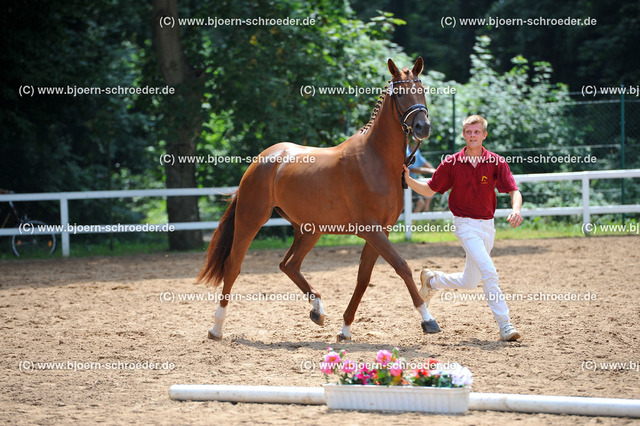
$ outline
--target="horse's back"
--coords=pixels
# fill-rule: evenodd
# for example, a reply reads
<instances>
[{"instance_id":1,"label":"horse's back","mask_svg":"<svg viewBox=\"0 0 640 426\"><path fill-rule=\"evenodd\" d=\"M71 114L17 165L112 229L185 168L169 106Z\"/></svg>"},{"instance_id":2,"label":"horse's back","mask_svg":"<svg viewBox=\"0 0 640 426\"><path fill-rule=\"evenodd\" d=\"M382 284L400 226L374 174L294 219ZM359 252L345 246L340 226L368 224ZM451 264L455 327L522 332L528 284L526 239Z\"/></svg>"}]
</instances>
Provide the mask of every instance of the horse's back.
<instances>
[{"instance_id":1,"label":"horse's back","mask_svg":"<svg viewBox=\"0 0 640 426\"><path fill-rule=\"evenodd\" d=\"M307 223L311 222L339 224L354 221L386 223L402 205L401 187L397 191L388 177L383 176L384 169L377 162L381 160L375 155L366 155L356 137L345 143L329 148L308 147L288 142L282 142L269 147L256 157L241 181L240 192L247 192L253 197L268 201L271 207L280 207L295 223Z\"/></svg>"}]
</instances>

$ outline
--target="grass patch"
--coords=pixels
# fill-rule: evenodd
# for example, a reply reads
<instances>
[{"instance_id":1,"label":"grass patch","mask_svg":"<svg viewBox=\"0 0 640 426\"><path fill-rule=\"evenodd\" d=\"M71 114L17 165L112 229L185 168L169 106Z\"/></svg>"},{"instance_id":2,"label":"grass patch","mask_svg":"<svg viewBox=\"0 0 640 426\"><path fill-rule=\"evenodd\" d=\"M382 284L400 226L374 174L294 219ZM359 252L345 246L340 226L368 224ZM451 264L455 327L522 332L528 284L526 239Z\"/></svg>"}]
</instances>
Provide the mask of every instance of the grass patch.
<instances>
[{"instance_id":1,"label":"grass patch","mask_svg":"<svg viewBox=\"0 0 640 426\"><path fill-rule=\"evenodd\" d=\"M75 244L71 243L70 251L71 257L111 256L129 256L139 254L150 254L168 252L168 242L166 239L163 241L124 241L114 240L112 248L108 242L104 244ZM56 253L61 253L61 249L57 249Z\"/></svg>"},{"instance_id":2,"label":"grass patch","mask_svg":"<svg viewBox=\"0 0 640 426\"><path fill-rule=\"evenodd\" d=\"M519 228L512 229L503 217L496 219L496 240L516 240L579 237L583 237L581 217L567 218L537 217L539 218L527 218ZM130 256L140 254L169 253L167 235L156 234L152 236L142 234L138 237L130 236L122 239L114 238L112 248L108 236L98 243L91 243L71 240L71 257L110 256ZM427 243L456 242L457 239L452 231L446 232L413 232L411 241L406 241L404 232L392 232L389 237L393 244L408 243ZM288 232L271 232L278 235L266 235L254 240L249 250L287 250L293 242L293 236L281 237ZM323 235L317 243L316 247L355 246L364 246L364 240L356 235ZM10 249L10 239L5 238L0 243L0 259L5 260L16 259ZM623 223L618 214L596 218L596 225L619 225ZM445 221L419 221L415 225L427 225L431 228L450 229L451 224ZM24 256L19 259L38 258L62 258L61 239L58 237L56 252L51 256L42 255L29 257ZM628 229L638 229L638 220L634 218L624 222ZM601 232L595 236L629 235L631 232L610 231L605 234ZM190 252L205 254L209 242L203 242L201 247Z\"/></svg>"}]
</instances>

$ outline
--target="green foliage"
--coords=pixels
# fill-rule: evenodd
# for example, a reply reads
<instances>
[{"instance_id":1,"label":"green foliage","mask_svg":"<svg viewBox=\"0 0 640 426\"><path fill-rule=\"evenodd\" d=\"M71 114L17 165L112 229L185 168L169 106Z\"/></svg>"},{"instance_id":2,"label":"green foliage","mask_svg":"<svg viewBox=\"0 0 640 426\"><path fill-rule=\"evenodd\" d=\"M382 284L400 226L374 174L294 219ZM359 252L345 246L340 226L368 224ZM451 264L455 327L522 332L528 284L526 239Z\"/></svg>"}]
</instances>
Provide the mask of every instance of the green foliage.
<instances>
[{"instance_id":1,"label":"green foliage","mask_svg":"<svg viewBox=\"0 0 640 426\"><path fill-rule=\"evenodd\" d=\"M206 116L203 133L198 144L198 153L205 155L255 156L267 147L281 141L289 141L310 146L332 146L342 141L366 122L376 97L365 99L351 95L301 96L301 86L382 87L389 77L385 61L391 57L399 63L409 66L411 61L396 45L387 40L395 26L403 23L389 14L382 14L365 23L354 18L348 2L322 1L310 4L293 1L287 2L249 4L224 1L185 11L190 16L245 17L315 19L315 25L299 26L255 26L219 27L196 32L185 31L185 45L193 47L191 61L208 72L204 109ZM205 164L198 167L198 179L205 186L237 185L246 165L224 164L213 167Z\"/></svg>"},{"instance_id":2,"label":"green foliage","mask_svg":"<svg viewBox=\"0 0 640 426\"><path fill-rule=\"evenodd\" d=\"M637 84L640 79L640 56L631 54L640 43L640 3L623 0L602 1L576 0L561 1L543 0L532 2L525 0L498 1L494 0L481 0L472 2L460 1L435 0L427 2L414 2L406 0L351 0L352 5L361 19L366 19L376 13L377 9L388 10L407 22L406 26L400 28L394 35L393 41L402 46L408 53L423 55L428 68L444 73L446 78L464 83L469 80L470 58L477 35L489 35L494 42L496 58L493 65L498 72L506 72L512 67L510 59L521 54L532 62L544 61L552 63L556 71L553 81L567 83L572 91L579 91L584 84L602 85ZM596 19L596 25L496 25L473 25L441 26L442 17L459 18L567 18Z\"/></svg>"},{"instance_id":3,"label":"green foliage","mask_svg":"<svg viewBox=\"0 0 640 426\"><path fill-rule=\"evenodd\" d=\"M149 120L145 113L133 108L133 99L123 96L87 95L40 95L19 97L18 88L23 85L51 87L99 87L130 86L136 82L136 55L139 49L122 35L126 27L134 24L118 15L137 11L136 6L119 5L108 2L27 2L14 4L2 15L0 29L3 41L3 76L1 94L4 106L0 121L3 142L0 146L0 157L4 159L0 187L18 192L40 192L108 189L119 184L120 175L141 174L148 166L145 148L148 143ZM107 211L99 201L73 213L78 223L106 223ZM40 202L29 206L29 215L48 221L59 219L59 212Z\"/></svg>"},{"instance_id":4,"label":"green foliage","mask_svg":"<svg viewBox=\"0 0 640 426\"><path fill-rule=\"evenodd\" d=\"M473 4L437 0L430 2L321 0L311 3L296 0L247 2L178 0L180 17L257 18L313 18L315 25L283 26L254 25L181 27L183 47L190 63L207 77L200 110L204 124L197 140L197 155L253 156L274 143L286 141L315 146L335 146L366 123L377 95L300 95L302 86L383 87L389 77L385 62L391 57L400 66L410 66L419 53L426 61L423 84L433 87L456 87L455 121L452 117L451 95L427 95L434 132L422 151L449 153L462 147L461 122L466 115L479 112L489 120L488 148L503 155L597 155L597 165L579 165L579 170L620 168L620 103L590 104L569 99L567 83L576 89L582 84L638 84L638 56L629 54L638 41L639 5L617 0L609 4L577 0L561 3L545 0L532 4L517 0L507 2L483 1ZM135 87L163 85L152 40L151 5L117 0L36 2L29 0L10 5L0 19L0 34L3 40L0 129L2 133L0 187L21 192L40 192L164 187L165 175L158 158L167 152L163 122L169 105L185 117L195 113L162 96L18 96L19 86ZM79 201L71 204L71 221L83 224L166 220L163 200ZM569 27L441 28L439 19L445 16L468 17L597 17L596 27ZM579 184L569 182L544 185L522 185L526 206L577 205L581 196ZM200 164L196 168L198 186L236 186L247 164ZM640 102L627 98L627 168L640 165L637 154ZM620 181L592 182L591 200L595 205L622 201ZM20 204L29 215L52 223L59 220L59 209L50 202ZM568 164L510 164L514 173L570 171ZM216 220L225 207L223 200L200 199L204 219ZM630 181L626 182L626 202L636 202L640 189ZM499 207L505 207L509 197L499 197ZM436 165L440 158L427 157Z\"/></svg>"},{"instance_id":5,"label":"green foliage","mask_svg":"<svg viewBox=\"0 0 640 426\"><path fill-rule=\"evenodd\" d=\"M589 18L596 19L596 25L583 25L531 26L521 27L517 26L494 28L478 28L478 34L490 35L496 43L497 62L501 71L508 68L508 59L517 54L521 54L536 61L543 60L553 63L557 72L555 79L569 84L573 91L579 91L583 85L617 85L621 83L636 84L640 79L640 58L636 55L628 55L640 42L640 3L621 0L614 0L603 2L584 0L573 0L561 2L550 0L543 0L532 3L525 0L516 0L505 2L493 1L485 16L523 18Z\"/></svg>"},{"instance_id":6,"label":"green foliage","mask_svg":"<svg viewBox=\"0 0 640 426\"><path fill-rule=\"evenodd\" d=\"M428 101L435 132L424 149L444 155L462 149L465 143L462 137L462 120L470 114L480 114L488 120L488 136L484 144L486 148L505 157L513 174L574 171L575 164L554 161L533 163L527 159L532 156L561 157L571 155L584 157L592 154L591 148L584 144L587 129L584 121L576 120L570 113L574 103L569 97L567 85L551 83L552 69L550 64L536 61L531 68L528 60L520 55L512 59L513 68L503 73L494 69L494 58L490 50L491 40L486 36L479 36L471 60L470 80L464 84L444 80L442 74L430 72L425 78L425 84L441 88L452 87L456 88L455 101L455 124L451 112L452 96L434 95ZM526 207L579 205L581 198L581 187L571 182L558 182L547 185L535 184L522 184L520 189L523 193ZM578 164L579 170L591 168L602 168L603 162L599 164ZM499 208L509 208L509 197L499 197ZM601 193L592 195L593 204L605 204ZM431 158L436 165L441 158Z\"/></svg>"},{"instance_id":7,"label":"green foliage","mask_svg":"<svg viewBox=\"0 0 640 426\"><path fill-rule=\"evenodd\" d=\"M463 85L454 82L432 81L430 83L441 87L452 86L456 88L456 123L452 123L450 96L433 96L431 107L438 115L433 119L437 128L442 128L447 134L438 133L435 146L428 148L439 148L447 151L450 141L452 129L455 127L456 151L465 146L462 137L462 120L468 115L479 114L486 118L489 124L488 131L489 135L485 143L487 148L504 156L513 155L530 154L520 149L536 149L546 154L549 147L570 146L580 141L580 136L569 124L564 107L569 102L567 86L550 83L551 67L548 63L535 63L531 71L528 61L520 56L513 59L513 68L505 73L499 73L492 68L493 57L489 49L490 41L489 37L479 37L471 57L472 64L470 81ZM538 171L558 171L558 164L552 164ZM517 164L513 164L511 170L515 173L526 172ZM558 155L568 153L559 150ZM532 150L531 154L538 153Z\"/></svg>"}]
</instances>

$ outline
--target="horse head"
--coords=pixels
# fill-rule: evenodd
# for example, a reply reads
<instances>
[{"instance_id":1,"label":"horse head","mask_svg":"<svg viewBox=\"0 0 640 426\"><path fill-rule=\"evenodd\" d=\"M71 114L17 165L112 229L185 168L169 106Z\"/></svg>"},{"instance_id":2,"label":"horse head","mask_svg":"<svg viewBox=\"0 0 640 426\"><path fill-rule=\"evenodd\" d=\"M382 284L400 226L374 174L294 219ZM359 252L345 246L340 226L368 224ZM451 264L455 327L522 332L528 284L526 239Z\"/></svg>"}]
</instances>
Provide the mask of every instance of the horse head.
<instances>
[{"instance_id":1,"label":"horse head","mask_svg":"<svg viewBox=\"0 0 640 426\"><path fill-rule=\"evenodd\" d=\"M421 140L429 137L431 129L431 124L429 120L425 96L426 89L422 84L419 76L423 69L424 63L421 56L415 62L412 71L407 68L399 70L391 58L388 61L388 69L392 76L389 86L388 92L391 96L397 113L405 134L411 133L414 138Z\"/></svg>"}]
</instances>

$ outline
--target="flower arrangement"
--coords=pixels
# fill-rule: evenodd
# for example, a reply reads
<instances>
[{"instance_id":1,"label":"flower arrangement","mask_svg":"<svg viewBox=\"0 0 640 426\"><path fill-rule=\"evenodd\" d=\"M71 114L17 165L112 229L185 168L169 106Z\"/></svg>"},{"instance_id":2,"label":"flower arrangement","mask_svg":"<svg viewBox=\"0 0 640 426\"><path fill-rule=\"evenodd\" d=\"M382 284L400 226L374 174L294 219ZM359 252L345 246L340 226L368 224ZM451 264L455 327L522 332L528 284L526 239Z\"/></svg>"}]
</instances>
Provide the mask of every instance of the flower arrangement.
<instances>
[{"instance_id":1,"label":"flower arrangement","mask_svg":"<svg viewBox=\"0 0 640 426\"><path fill-rule=\"evenodd\" d=\"M441 363L436 359L430 358L422 365L417 368L400 357L399 351L396 347L392 351L384 350L378 350L374 364L362 364L346 358L346 350L334 351L330 346L324 359L320 364L320 368L329 384L331 374L338 376L339 384L346 385L412 386L450 388L470 386L473 382L471 370L456 363L446 366Z\"/></svg>"}]
</instances>

